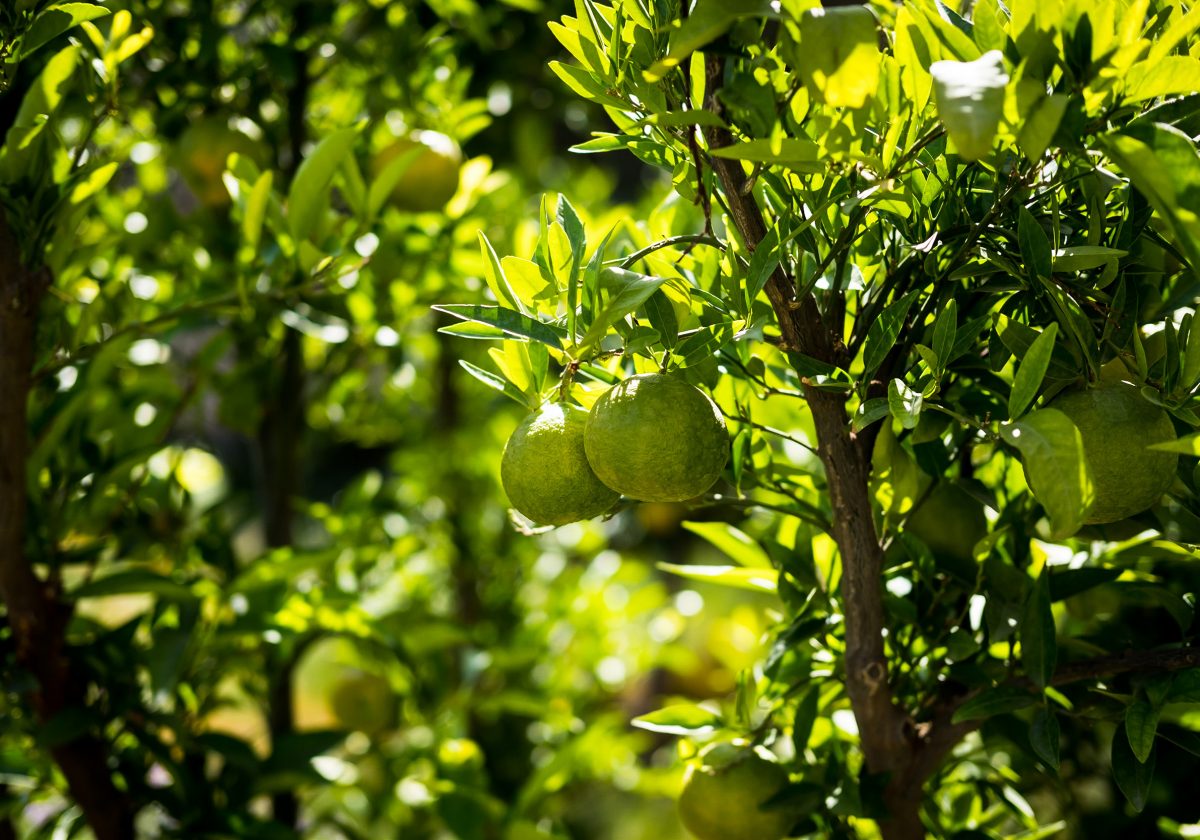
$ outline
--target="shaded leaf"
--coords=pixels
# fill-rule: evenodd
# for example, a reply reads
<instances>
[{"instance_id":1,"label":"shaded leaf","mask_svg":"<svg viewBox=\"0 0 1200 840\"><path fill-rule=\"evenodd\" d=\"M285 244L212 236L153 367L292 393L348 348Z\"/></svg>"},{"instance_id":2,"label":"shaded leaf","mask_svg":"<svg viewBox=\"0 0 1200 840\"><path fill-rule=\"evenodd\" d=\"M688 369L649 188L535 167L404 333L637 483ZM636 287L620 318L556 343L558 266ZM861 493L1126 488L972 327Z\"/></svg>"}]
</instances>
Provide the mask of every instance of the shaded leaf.
<instances>
[{"instance_id":1,"label":"shaded leaf","mask_svg":"<svg viewBox=\"0 0 1200 840\"><path fill-rule=\"evenodd\" d=\"M667 734L694 736L720 728L723 724L720 715L702 706L687 704L672 705L635 718L631 722L633 726L650 731Z\"/></svg>"},{"instance_id":2,"label":"shaded leaf","mask_svg":"<svg viewBox=\"0 0 1200 840\"><path fill-rule=\"evenodd\" d=\"M1002 425L1000 431L1005 440L1018 449L1031 490L1050 516L1053 539L1062 539L1078 531L1093 497L1093 489L1088 475L1081 435L1071 420L1060 411L1050 408L1032 412L1017 422Z\"/></svg>"},{"instance_id":3,"label":"shaded leaf","mask_svg":"<svg viewBox=\"0 0 1200 840\"><path fill-rule=\"evenodd\" d=\"M1038 702L1038 698L1028 690L1014 686L998 686L985 690L966 702L956 710L953 716L954 723L983 719L1028 707Z\"/></svg>"},{"instance_id":4,"label":"shaded leaf","mask_svg":"<svg viewBox=\"0 0 1200 840\"><path fill-rule=\"evenodd\" d=\"M1022 663L1026 673L1038 687L1045 688L1053 677L1057 656L1056 629L1052 611L1049 586L1050 573L1049 566L1043 566L1041 573L1032 587L1023 612L1019 630Z\"/></svg>"},{"instance_id":5,"label":"shaded leaf","mask_svg":"<svg viewBox=\"0 0 1200 840\"><path fill-rule=\"evenodd\" d=\"M516 311L499 306L472 304L441 304L431 307L461 320L475 322L496 328L510 336L539 341L555 349L561 349L560 336L565 334L560 328L535 319Z\"/></svg>"},{"instance_id":6,"label":"shaded leaf","mask_svg":"<svg viewBox=\"0 0 1200 840\"><path fill-rule=\"evenodd\" d=\"M1037 396L1050 363L1056 337L1058 324L1053 322L1038 337L1030 347L1017 368L1009 398L1009 417L1015 419L1020 417Z\"/></svg>"},{"instance_id":7,"label":"shaded leaf","mask_svg":"<svg viewBox=\"0 0 1200 840\"><path fill-rule=\"evenodd\" d=\"M1052 710L1045 705L1036 710L1030 725L1029 737L1031 746L1037 756L1045 763L1056 771L1059 769L1060 744L1060 726L1056 716Z\"/></svg>"},{"instance_id":8,"label":"shaded leaf","mask_svg":"<svg viewBox=\"0 0 1200 840\"><path fill-rule=\"evenodd\" d=\"M1151 750L1147 762L1138 762L1130 746L1129 739L1124 732L1119 730L1114 733L1111 748L1111 760L1113 775L1118 787L1136 811L1140 813L1146 805L1155 765L1155 753Z\"/></svg>"}]
</instances>

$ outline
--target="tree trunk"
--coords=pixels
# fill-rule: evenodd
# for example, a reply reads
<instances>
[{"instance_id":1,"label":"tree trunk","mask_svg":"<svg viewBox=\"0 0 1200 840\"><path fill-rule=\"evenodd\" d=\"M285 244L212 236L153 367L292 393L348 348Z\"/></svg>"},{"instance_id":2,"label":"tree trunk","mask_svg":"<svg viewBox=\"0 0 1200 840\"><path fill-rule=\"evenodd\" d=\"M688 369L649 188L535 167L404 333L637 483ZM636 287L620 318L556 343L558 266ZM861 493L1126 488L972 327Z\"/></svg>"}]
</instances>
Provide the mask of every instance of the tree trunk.
<instances>
[{"instance_id":1,"label":"tree trunk","mask_svg":"<svg viewBox=\"0 0 1200 840\"><path fill-rule=\"evenodd\" d=\"M45 724L70 707L83 707L85 686L72 676L64 635L71 610L58 600L56 587L38 578L26 553L26 463L28 451L27 404L30 391L39 305L50 282L48 270L26 268L7 218L0 212L0 467L0 593L13 634L18 662L32 673L39 685L33 700L38 720ZM50 751L67 780L70 792L99 840L124 840L133 836L133 808L128 798L114 787L105 745L93 735L84 735L52 747Z\"/></svg>"},{"instance_id":2,"label":"tree trunk","mask_svg":"<svg viewBox=\"0 0 1200 840\"><path fill-rule=\"evenodd\" d=\"M882 550L875 530L869 492L869 451L851 430L843 396L803 386L816 429L819 455L825 470L833 514L833 537L838 546L842 565L841 589L846 638L845 673L846 688L858 726L861 745L869 772L888 776L883 799L889 814L879 821L885 840L921 840L926 835L919 816L922 780L913 776L922 744L911 731L908 715L893 702L883 643ZM826 362L841 364L840 323L835 330L827 324L811 294L796 300L795 282L779 265L764 286L780 325L782 350L790 354L801 353ZM751 193L740 161L713 157L709 161L722 186L731 218L749 249L755 249L767 233L763 216ZM707 59L706 107L718 114L723 110L717 94L723 82L724 60L715 54ZM710 149L733 145L732 134L721 126L705 130Z\"/></svg>"}]
</instances>

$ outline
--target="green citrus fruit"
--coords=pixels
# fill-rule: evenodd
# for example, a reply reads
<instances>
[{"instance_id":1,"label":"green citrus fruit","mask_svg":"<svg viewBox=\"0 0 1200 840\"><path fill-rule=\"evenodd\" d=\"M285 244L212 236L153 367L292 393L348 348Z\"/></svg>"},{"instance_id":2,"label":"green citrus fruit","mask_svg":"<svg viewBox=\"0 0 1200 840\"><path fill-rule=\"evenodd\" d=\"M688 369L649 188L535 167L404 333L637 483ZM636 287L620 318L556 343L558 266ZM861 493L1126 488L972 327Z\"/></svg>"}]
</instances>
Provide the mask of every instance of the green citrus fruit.
<instances>
[{"instance_id":1,"label":"green citrus fruit","mask_svg":"<svg viewBox=\"0 0 1200 840\"><path fill-rule=\"evenodd\" d=\"M584 434L588 413L579 407L561 403L548 403L521 423L507 442L502 458L501 471L502 484L514 508L534 522L546 525L561 525L596 516L605 512L617 501L618 495L600 481L589 466L584 447Z\"/></svg>"},{"instance_id":2,"label":"green citrus fruit","mask_svg":"<svg viewBox=\"0 0 1200 840\"><path fill-rule=\"evenodd\" d=\"M925 543L934 554L960 560L972 560L974 545L987 534L987 521L981 504L960 488L948 482L941 482L935 486L915 508L907 522L906 529Z\"/></svg>"},{"instance_id":3,"label":"green citrus fruit","mask_svg":"<svg viewBox=\"0 0 1200 840\"><path fill-rule=\"evenodd\" d=\"M368 733L375 733L387 730L395 725L396 699L390 683L382 675L352 671L334 686L330 699L330 708L340 723L347 728Z\"/></svg>"},{"instance_id":4,"label":"green citrus fruit","mask_svg":"<svg viewBox=\"0 0 1200 840\"><path fill-rule=\"evenodd\" d=\"M1065 413L1080 430L1089 473L1095 495L1084 521L1088 524L1110 523L1127 518L1154 505L1172 483L1178 459L1177 454L1147 449L1151 445L1177 439L1174 427L1167 412L1145 400L1137 387L1128 383L1102 383L1097 387L1063 393L1047 406Z\"/></svg>"},{"instance_id":5,"label":"green citrus fruit","mask_svg":"<svg viewBox=\"0 0 1200 840\"><path fill-rule=\"evenodd\" d=\"M456 143L444 134L431 131L422 131L398 140L378 153L374 160L374 171L377 177L392 162L408 151L418 150L404 169L392 191L392 202L400 209L415 212L429 212L441 210L458 189L462 153Z\"/></svg>"},{"instance_id":6,"label":"green citrus fruit","mask_svg":"<svg viewBox=\"0 0 1200 840\"><path fill-rule=\"evenodd\" d=\"M711 489L727 463L729 444L725 424L715 403L705 394L683 380L667 374L644 374L631 377L610 388L593 406L587 422L585 442L588 460L599 479L610 488L638 501L673 502L690 499Z\"/></svg>"},{"instance_id":7,"label":"green citrus fruit","mask_svg":"<svg viewBox=\"0 0 1200 840\"><path fill-rule=\"evenodd\" d=\"M678 803L680 817L685 827L700 840L781 840L795 821L792 813L782 810L762 810L760 806L788 784L788 775L782 767L761 757L751 750L738 750L736 755L725 758L724 763L712 762L714 755L711 749L702 754L702 763L690 765L685 774L683 787ZM718 745L720 753L734 748L729 745Z\"/></svg>"},{"instance_id":8,"label":"green citrus fruit","mask_svg":"<svg viewBox=\"0 0 1200 840\"><path fill-rule=\"evenodd\" d=\"M263 163L263 148L259 142L232 128L222 119L212 117L202 119L190 125L180 137L175 151L177 168L185 182L203 205L214 208L229 205L230 198L222 179L229 155L235 153L250 158L259 164Z\"/></svg>"}]
</instances>

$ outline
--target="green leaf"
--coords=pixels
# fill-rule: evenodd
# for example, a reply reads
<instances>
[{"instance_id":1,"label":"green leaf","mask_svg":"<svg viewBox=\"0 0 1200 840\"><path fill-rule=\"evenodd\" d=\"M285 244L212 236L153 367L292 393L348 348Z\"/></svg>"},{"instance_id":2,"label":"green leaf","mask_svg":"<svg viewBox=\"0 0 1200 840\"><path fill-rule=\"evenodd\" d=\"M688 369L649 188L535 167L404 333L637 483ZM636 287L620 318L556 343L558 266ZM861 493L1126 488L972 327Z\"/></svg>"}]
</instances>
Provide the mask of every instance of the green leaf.
<instances>
[{"instance_id":1,"label":"green leaf","mask_svg":"<svg viewBox=\"0 0 1200 840\"><path fill-rule=\"evenodd\" d=\"M1127 707L1124 726L1135 759L1143 765L1147 762L1153 748L1160 710L1145 699L1140 698L1135 700Z\"/></svg>"},{"instance_id":2,"label":"green leaf","mask_svg":"<svg viewBox=\"0 0 1200 840\"><path fill-rule=\"evenodd\" d=\"M657 567L664 571L689 579L753 591L775 593L777 588L778 572L772 569L714 565L680 565L669 563L658 563Z\"/></svg>"},{"instance_id":3,"label":"green leaf","mask_svg":"<svg viewBox=\"0 0 1200 840\"><path fill-rule=\"evenodd\" d=\"M672 352L672 357L680 368L700 364L709 359L733 339L734 332L732 323L726 321L696 331L679 342Z\"/></svg>"},{"instance_id":4,"label":"green leaf","mask_svg":"<svg viewBox=\"0 0 1200 840\"><path fill-rule=\"evenodd\" d=\"M1056 716L1050 708L1044 705L1035 711L1030 725L1029 740L1032 748L1037 757L1057 772L1059 768L1060 756L1060 726Z\"/></svg>"},{"instance_id":5,"label":"green leaf","mask_svg":"<svg viewBox=\"0 0 1200 840\"><path fill-rule=\"evenodd\" d=\"M580 269L586 249L586 238L583 224L573 207L564 195L560 193L558 199L555 218L566 234L571 247L572 260L567 285L567 306L569 317L568 332L574 336L574 321L579 301L579 281Z\"/></svg>"},{"instance_id":6,"label":"green leaf","mask_svg":"<svg viewBox=\"0 0 1200 840\"><path fill-rule=\"evenodd\" d=\"M1030 161L1037 162L1046 151L1059 127L1069 102L1069 97L1064 94L1041 95L1022 122L1018 134L1018 144L1021 150Z\"/></svg>"},{"instance_id":7,"label":"green leaf","mask_svg":"<svg viewBox=\"0 0 1200 840\"><path fill-rule=\"evenodd\" d=\"M1145 61L1131 67L1124 78L1124 98L1126 102L1138 102L1163 97L1200 92L1200 59L1190 56L1171 55L1152 61Z\"/></svg>"},{"instance_id":8,"label":"green leaf","mask_svg":"<svg viewBox=\"0 0 1200 840\"><path fill-rule=\"evenodd\" d=\"M265 171L260 176L247 197L242 222L242 235L244 243L252 252L257 250L261 238L261 234L273 182L273 172Z\"/></svg>"},{"instance_id":9,"label":"green leaf","mask_svg":"<svg viewBox=\"0 0 1200 840\"><path fill-rule=\"evenodd\" d=\"M1003 55L999 50L994 50L971 62L945 60L933 62L929 69L933 79L933 91L938 113L958 154L968 161L978 160L989 153L1002 115L1008 76L1004 71Z\"/></svg>"},{"instance_id":10,"label":"green leaf","mask_svg":"<svg viewBox=\"0 0 1200 840\"><path fill-rule=\"evenodd\" d=\"M1151 751L1146 762L1139 762L1133 752L1127 736L1118 730L1113 737L1111 749L1111 761L1114 778L1119 788L1135 810L1140 813L1146 805L1155 765L1155 752Z\"/></svg>"},{"instance_id":11,"label":"green leaf","mask_svg":"<svg viewBox=\"0 0 1200 840\"><path fill-rule=\"evenodd\" d=\"M1057 333L1057 323L1052 323L1033 343L1021 361L1016 372L1009 398L1009 416L1013 419L1019 418L1032 403L1039 392L1050 362Z\"/></svg>"},{"instance_id":12,"label":"green leaf","mask_svg":"<svg viewBox=\"0 0 1200 840\"><path fill-rule=\"evenodd\" d=\"M431 307L461 320L476 322L494 327L513 337L539 341L557 350L562 348L560 339L565 333L559 328L504 307L478 304L444 304Z\"/></svg>"},{"instance_id":13,"label":"green leaf","mask_svg":"<svg viewBox=\"0 0 1200 840\"><path fill-rule=\"evenodd\" d=\"M933 349L939 361L940 370L944 370L951 360L954 347L957 327L957 303L952 297L948 302L945 309L939 314L935 322L933 336Z\"/></svg>"},{"instance_id":14,"label":"green leaf","mask_svg":"<svg viewBox=\"0 0 1200 840\"><path fill-rule=\"evenodd\" d=\"M903 380L896 378L889 383L888 403L891 414L902 422L903 429L914 429L919 421L923 406L923 396L920 392L909 388Z\"/></svg>"},{"instance_id":15,"label":"green leaf","mask_svg":"<svg viewBox=\"0 0 1200 840\"><path fill-rule=\"evenodd\" d=\"M1022 206L1019 211L1018 230L1018 238L1023 261L1027 272L1032 279L1038 276L1049 278L1053 273L1053 256L1050 242L1045 232L1029 211Z\"/></svg>"},{"instance_id":16,"label":"green leaf","mask_svg":"<svg viewBox=\"0 0 1200 840\"><path fill-rule=\"evenodd\" d=\"M756 247L750 259L745 282L745 312L751 312L754 300L765 286L770 276L780 264L779 231L773 227Z\"/></svg>"},{"instance_id":17,"label":"green leaf","mask_svg":"<svg viewBox=\"0 0 1200 840\"><path fill-rule=\"evenodd\" d=\"M852 420L852 427L855 432L859 432L881 419L889 415L891 410L889 400L881 397L868 400L860 405Z\"/></svg>"},{"instance_id":18,"label":"green leaf","mask_svg":"<svg viewBox=\"0 0 1200 840\"><path fill-rule=\"evenodd\" d=\"M358 128L352 127L336 131L324 138L300 165L288 193L287 211L290 230L297 243L307 238L315 227L328 201L328 193L334 174L351 151L358 134Z\"/></svg>"},{"instance_id":19,"label":"green leaf","mask_svg":"<svg viewBox=\"0 0 1200 840\"><path fill-rule=\"evenodd\" d=\"M985 690L967 701L954 712L952 722L959 723L984 719L1018 710L1033 705L1038 701L1037 697L1028 690L1014 686L999 686Z\"/></svg>"},{"instance_id":20,"label":"green leaf","mask_svg":"<svg viewBox=\"0 0 1200 840\"><path fill-rule=\"evenodd\" d=\"M727 127L725 121L711 111L703 109L691 109L693 110L654 113L639 121L638 125L654 125L666 127L674 127L695 125L717 127Z\"/></svg>"},{"instance_id":21,"label":"green leaf","mask_svg":"<svg viewBox=\"0 0 1200 840\"><path fill-rule=\"evenodd\" d=\"M818 685L813 685L808 688L798 704L793 722L792 739L795 750L798 755L803 755L811 736L817 716L820 691Z\"/></svg>"},{"instance_id":22,"label":"green leaf","mask_svg":"<svg viewBox=\"0 0 1200 840\"><path fill-rule=\"evenodd\" d=\"M80 205L105 188L118 168L118 162L110 161L94 168L85 168L79 172L77 178L74 182L67 200L73 205Z\"/></svg>"},{"instance_id":23,"label":"green leaf","mask_svg":"<svg viewBox=\"0 0 1200 840\"><path fill-rule=\"evenodd\" d=\"M367 192L366 216L368 221L376 219L404 174L419 157L426 153L427 149L424 145L418 143L400 153L390 160L372 181Z\"/></svg>"},{"instance_id":24,"label":"green leaf","mask_svg":"<svg viewBox=\"0 0 1200 840\"><path fill-rule=\"evenodd\" d=\"M719 714L701 706L688 704L672 705L635 718L631 722L633 726L653 732L676 735L695 736L710 733L723 726L723 721Z\"/></svg>"},{"instance_id":25,"label":"green leaf","mask_svg":"<svg viewBox=\"0 0 1200 840\"><path fill-rule=\"evenodd\" d=\"M1174 440L1151 445L1147 447L1148 449L1179 453L1195 457L1200 457L1200 433L1194 433Z\"/></svg>"},{"instance_id":26,"label":"green leaf","mask_svg":"<svg viewBox=\"0 0 1200 840\"><path fill-rule=\"evenodd\" d=\"M579 345L581 349L589 348L601 340L613 324L638 308L663 285L665 278L645 275L615 267L603 269L601 276L602 287L608 292L607 299L589 327L587 332Z\"/></svg>"},{"instance_id":27,"label":"green leaf","mask_svg":"<svg viewBox=\"0 0 1200 840\"><path fill-rule=\"evenodd\" d=\"M1086 568L1057 570L1051 578L1050 583L1050 591L1051 601L1055 602L1069 598L1095 587L1115 581L1122 574L1122 570L1118 568Z\"/></svg>"},{"instance_id":28,"label":"green leaf","mask_svg":"<svg viewBox=\"0 0 1200 840\"><path fill-rule=\"evenodd\" d=\"M502 263L482 229L478 234L480 249L486 265L485 279L490 290L499 304L507 306L524 314L529 314L527 307L518 298L508 280Z\"/></svg>"},{"instance_id":29,"label":"green leaf","mask_svg":"<svg viewBox=\"0 0 1200 840\"><path fill-rule=\"evenodd\" d=\"M1200 668L1197 668L1177 673L1174 678L1167 696L1167 702L1190 703L1200 703Z\"/></svg>"},{"instance_id":30,"label":"green leaf","mask_svg":"<svg viewBox=\"0 0 1200 840\"><path fill-rule=\"evenodd\" d=\"M793 138L783 138L779 140L752 140L709 150L712 155L718 157L752 162L781 164L801 172L824 172L827 166L826 155L817 144L809 140Z\"/></svg>"},{"instance_id":31,"label":"green leaf","mask_svg":"<svg viewBox=\"0 0 1200 840\"><path fill-rule=\"evenodd\" d=\"M1026 673L1037 686L1044 689L1049 685L1054 673L1057 655L1056 629L1052 611L1049 584L1050 575L1049 566L1043 566L1041 573L1031 589L1024 608L1019 630L1022 664Z\"/></svg>"},{"instance_id":32,"label":"green leaf","mask_svg":"<svg viewBox=\"0 0 1200 840\"><path fill-rule=\"evenodd\" d=\"M880 72L879 37L874 13L862 5L841 7L808 9L802 13L799 24L800 42L795 57L797 68L806 86L828 105L836 107L861 108L873 97L878 86Z\"/></svg>"},{"instance_id":33,"label":"green leaf","mask_svg":"<svg viewBox=\"0 0 1200 840\"><path fill-rule=\"evenodd\" d=\"M489 387L498 391L531 411L537 408L537 398L523 392L515 385L505 378L460 359L459 363L467 373Z\"/></svg>"},{"instance_id":34,"label":"green leaf","mask_svg":"<svg viewBox=\"0 0 1200 840\"><path fill-rule=\"evenodd\" d=\"M913 290L884 309L880 316L870 325L864 347L864 373L868 376L874 373L895 344L903 327L910 309L921 290Z\"/></svg>"},{"instance_id":35,"label":"green leaf","mask_svg":"<svg viewBox=\"0 0 1200 840\"><path fill-rule=\"evenodd\" d=\"M771 0L698 0L679 30L671 35L670 47L666 56L657 62L644 74L647 81L656 82L692 53L724 34L736 21L744 17L772 14Z\"/></svg>"},{"instance_id":36,"label":"green leaf","mask_svg":"<svg viewBox=\"0 0 1200 840\"><path fill-rule=\"evenodd\" d=\"M773 566L769 557L759 544L745 533L737 528L724 522L684 522L682 527L701 537L739 564L746 567L771 569Z\"/></svg>"},{"instance_id":37,"label":"green leaf","mask_svg":"<svg viewBox=\"0 0 1200 840\"><path fill-rule=\"evenodd\" d=\"M131 594L152 594L174 600L194 600L196 596L190 587L180 583L168 576L141 569L135 569L113 573L100 578L91 580L74 589L71 594L74 599Z\"/></svg>"},{"instance_id":38,"label":"green leaf","mask_svg":"<svg viewBox=\"0 0 1200 840\"><path fill-rule=\"evenodd\" d=\"M1032 412L1019 421L1001 425L1000 432L1004 439L1019 451L1030 488L1049 514L1053 539L1062 539L1075 533L1082 527L1086 511L1092 502L1094 491L1088 474L1081 435L1071 420L1060 411L1050 408Z\"/></svg>"},{"instance_id":39,"label":"green leaf","mask_svg":"<svg viewBox=\"0 0 1200 840\"><path fill-rule=\"evenodd\" d=\"M1162 124L1134 124L1126 127L1123 131L1105 136L1100 140L1109 155L1154 208L1167 222L1194 271L1200 271L1200 214L1196 209L1200 204L1200 152L1187 134L1171 126Z\"/></svg>"},{"instance_id":40,"label":"green leaf","mask_svg":"<svg viewBox=\"0 0 1200 840\"><path fill-rule=\"evenodd\" d=\"M668 349L672 349L675 345L678 338L678 323L674 308L669 299L661 289L650 296L646 301L643 308L652 327L657 331L664 346Z\"/></svg>"},{"instance_id":41,"label":"green leaf","mask_svg":"<svg viewBox=\"0 0 1200 840\"><path fill-rule=\"evenodd\" d=\"M38 49L56 37L83 22L97 19L112 14L109 9L89 3L75 2L55 5L40 14L26 32L22 39L19 60L25 59Z\"/></svg>"},{"instance_id":42,"label":"green leaf","mask_svg":"<svg viewBox=\"0 0 1200 840\"><path fill-rule=\"evenodd\" d=\"M1101 246L1081 245L1066 247L1053 251L1053 268L1056 273L1066 273L1102 267L1128 255L1128 251Z\"/></svg>"}]
</instances>

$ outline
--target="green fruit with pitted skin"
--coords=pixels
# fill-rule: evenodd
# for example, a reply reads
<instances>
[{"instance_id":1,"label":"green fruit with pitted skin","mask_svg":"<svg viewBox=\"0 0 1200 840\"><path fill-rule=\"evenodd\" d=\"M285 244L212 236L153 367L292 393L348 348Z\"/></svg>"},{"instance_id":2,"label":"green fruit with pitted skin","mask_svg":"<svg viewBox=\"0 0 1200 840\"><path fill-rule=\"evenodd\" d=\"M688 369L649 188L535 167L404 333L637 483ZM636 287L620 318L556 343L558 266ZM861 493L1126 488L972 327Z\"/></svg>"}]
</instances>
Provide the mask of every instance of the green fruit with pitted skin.
<instances>
[{"instance_id":1,"label":"green fruit with pitted skin","mask_svg":"<svg viewBox=\"0 0 1200 840\"><path fill-rule=\"evenodd\" d=\"M729 441L724 421L715 403L704 393L677 376L656 373L632 376L609 389L594 405L588 418L585 441L588 460L599 479L608 487L633 499L652 502L679 502L706 493L720 477L729 456Z\"/></svg>"},{"instance_id":2,"label":"green fruit with pitted skin","mask_svg":"<svg viewBox=\"0 0 1200 840\"><path fill-rule=\"evenodd\" d=\"M362 672L352 672L340 679L334 688L330 700L331 709L338 720L346 728L373 734L385 731L395 725L396 711L396 696L388 680L381 675Z\"/></svg>"},{"instance_id":3,"label":"green fruit with pitted skin","mask_svg":"<svg viewBox=\"0 0 1200 840\"><path fill-rule=\"evenodd\" d=\"M600 515L612 507L619 497L599 480L590 467L584 449L584 432L589 412L577 406L560 403L548 403L521 423L506 444L501 463L502 483L513 508L537 524L558 526Z\"/></svg>"},{"instance_id":4,"label":"green fruit with pitted skin","mask_svg":"<svg viewBox=\"0 0 1200 840\"><path fill-rule=\"evenodd\" d=\"M713 761L714 753L702 754L702 763L690 765L685 773L683 788L678 803L678 810L684 826L699 840L782 840L795 821L795 815L788 810L765 810L760 807L789 783L788 775L782 767L763 758L751 750L738 750L730 745L718 745L718 753L737 751L731 756L723 757L723 764Z\"/></svg>"},{"instance_id":5,"label":"green fruit with pitted skin","mask_svg":"<svg viewBox=\"0 0 1200 840\"><path fill-rule=\"evenodd\" d=\"M982 505L965 491L948 482L939 482L918 504L907 521L906 529L925 543L934 554L960 560L973 560L973 548L987 533L987 521Z\"/></svg>"},{"instance_id":6,"label":"green fruit with pitted skin","mask_svg":"<svg viewBox=\"0 0 1200 840\"><path fill-rule=\"evenodd\" d=\"M1138 387L1126 382L1102 383L1097 387L1064 393L1053 400L1047 407L1063 412L1080 431L1094 498L1085 515L1085 524L1104 524L1126 519L1156 504L1173 482L1178 458L1177 454L1149 449L1151 445L1176 440L1175 429L1167 412L1143 398Z\"/></svg>"}]
</instances>

